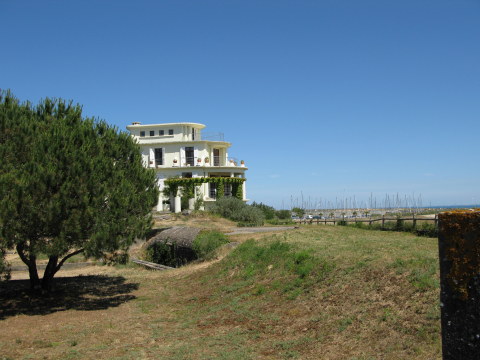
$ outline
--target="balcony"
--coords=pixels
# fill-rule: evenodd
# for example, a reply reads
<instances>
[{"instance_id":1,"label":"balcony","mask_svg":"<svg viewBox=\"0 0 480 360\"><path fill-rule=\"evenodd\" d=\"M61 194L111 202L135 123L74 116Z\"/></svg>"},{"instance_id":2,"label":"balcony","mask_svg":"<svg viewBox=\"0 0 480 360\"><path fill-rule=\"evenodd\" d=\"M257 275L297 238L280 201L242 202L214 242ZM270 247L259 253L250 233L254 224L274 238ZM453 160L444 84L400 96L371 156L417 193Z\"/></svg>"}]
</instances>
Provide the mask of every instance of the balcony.
<instances>
[{"instance_id":1,"label":"balcony","mask_svg":"<svg viewBox=\"0 0 480 360\"><path fill-rule=\"evenodd\" d=\"M214 156L213 158L213 162L210 166L217 167L245 167L245 164L240 161L235 157L228 157L227 159L223 158L220 156Z\"/></svg>"},{"instance_id":2,"label":"balcony","mask_svg":"<svg viewBox=\"0 0 480 360\"><path fill-rule=\"evenodd\" d=\"M224 158L220 156L214 156L213 161L205 162L205 158L197 158L191 155L185 157L183 164L176 158L172 164L166 166L178 167L182 167L180 168L187 167L239 167L246 168L244 162L238 160L237 158L233 157ZM162 167L161 165L156 167Z\"/></svg>"},{"instance_id":3,"label":"balcony","mask_svg":"<svg viewBox=\"0 0 480 360\"><path fill-rule=\"evenodd\" d=\"M224 133L218 132L220 133L208 133L202 132L201 136L201 140L215 141L219 141L224 142Z\"/></svg>"}]
</instances>

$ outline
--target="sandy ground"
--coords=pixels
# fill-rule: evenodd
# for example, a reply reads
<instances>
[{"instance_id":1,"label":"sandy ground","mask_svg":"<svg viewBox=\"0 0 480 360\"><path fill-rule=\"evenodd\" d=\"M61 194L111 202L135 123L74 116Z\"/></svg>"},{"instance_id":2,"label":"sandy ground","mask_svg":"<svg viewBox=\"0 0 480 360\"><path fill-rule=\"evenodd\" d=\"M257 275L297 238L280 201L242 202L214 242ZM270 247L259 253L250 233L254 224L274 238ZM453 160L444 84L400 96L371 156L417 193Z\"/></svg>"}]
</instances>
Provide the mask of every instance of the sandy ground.
<instances>
[{"instance_id":1,"label":"sandy ground","mask_svg":"<svg viewBox=\"0 0 480 360\"><path fill-rule=\"evenodd\" d=\"M233 235L250 234L281 231L290 230L297 228L294 226L279 226L277 227L247 227L231 229L234 230L225 234L227 235Z\"/></svg>"}]
</instances>

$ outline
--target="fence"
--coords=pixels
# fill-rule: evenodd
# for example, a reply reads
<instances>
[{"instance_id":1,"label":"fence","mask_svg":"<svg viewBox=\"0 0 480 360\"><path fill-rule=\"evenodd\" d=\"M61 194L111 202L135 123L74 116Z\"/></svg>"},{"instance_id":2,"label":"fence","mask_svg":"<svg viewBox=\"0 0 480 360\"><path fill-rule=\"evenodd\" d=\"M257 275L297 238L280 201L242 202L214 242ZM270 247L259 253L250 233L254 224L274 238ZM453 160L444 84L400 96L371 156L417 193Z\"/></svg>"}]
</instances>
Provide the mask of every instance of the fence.
<instances>
[{"instance_id":1,"label":"fence","mask_svg":"<svg viewBox=\"0 0 480 360\"><path fill-rule=\"evenodd\" d=\"M350 223L367 223L371 225L376 222L382 222L382 228L385 228L385 221L412 221L414 230L416 227L418 222L433 221L436 228L438 225L438 214L433 218L416 217L414 215L411 217L387 217L383 216L380 218L359 219L357 218L352 219L346 218L320 219L294 219L293 221L298 224L322 224L333 223L334 226L337 222Z\"/></svg>"}]
</instances>

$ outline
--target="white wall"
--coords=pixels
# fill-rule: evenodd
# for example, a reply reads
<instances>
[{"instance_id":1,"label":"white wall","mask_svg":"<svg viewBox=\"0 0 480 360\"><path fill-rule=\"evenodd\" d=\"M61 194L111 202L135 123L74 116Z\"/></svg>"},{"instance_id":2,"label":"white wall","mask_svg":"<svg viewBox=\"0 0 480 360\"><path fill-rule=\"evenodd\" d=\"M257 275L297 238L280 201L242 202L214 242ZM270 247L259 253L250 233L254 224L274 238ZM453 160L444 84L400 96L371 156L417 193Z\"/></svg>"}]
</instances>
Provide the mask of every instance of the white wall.
<instances>
[{"instance_id":1,"label":"white wall","mask_svg":"<svg viewBox=\"0 0 480 360\"><path fill-rule=\"evenodd\" d=\"M130 132L137 140L141 144L145 143L149 143L153 141L170 142L193 141L192 136L192 129L193 127L196 131L195 141L201 140L201 129L197 127L188 125L176 124L170 125L162 125L140 126L129 126L128 128ZM159 135L159 130L164 130L164 135ZM141 137L140 135L142 131L145 132L145 136ZM173 135L169 135L169 130L173 130ZM150 136L150 131L154 131L154 136Z\"/></svg>"}]
</instances>

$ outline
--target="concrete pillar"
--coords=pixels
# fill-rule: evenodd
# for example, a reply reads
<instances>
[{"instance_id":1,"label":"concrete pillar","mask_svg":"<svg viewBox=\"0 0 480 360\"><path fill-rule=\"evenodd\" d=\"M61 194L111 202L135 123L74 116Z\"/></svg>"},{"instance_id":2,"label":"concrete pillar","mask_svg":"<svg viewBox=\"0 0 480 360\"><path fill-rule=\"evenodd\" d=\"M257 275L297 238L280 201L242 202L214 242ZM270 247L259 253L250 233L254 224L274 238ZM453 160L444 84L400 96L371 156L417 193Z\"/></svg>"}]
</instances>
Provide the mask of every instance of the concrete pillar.
<instances>
[{"instance_id":1,"label":"concrete pillar","mask_svg":"<svg viewBox=\"0 0 480 360\"><path fill-rule=\"evenodd\" d=\"M201 190L203 198L204 199L205 197L205 195L206 193L209 197L209 184L207 183L203 183L202 186L202 190Z\"/></svg>"},{"instance_id":2,"label":"concrete pillar","mask_svg":"<svg viewBox=\"0 0 480 360\"><path fill-rule=\"evenodd\" d=\"M475 210L466 210L441 213L439 217L439 250L441 291L440 295L441 309L442 341L443 360L450 360L458 359L467 360L480 359L480 209Z\"/></svg>"},{"instance_id":3,"label":"concrete pillar","mask_svg":"<svg viewBox=\"0 0 480 360\"><path fill-rule=\"evenodd\" d=\"M202 183L200 187L197 188L196 193L196 198L200 198L201 199L204 201L205 199L206 190L205 189L207 188L207 184L206 183ZM201 206L200 206L199 210L204 211L205 209L204 205ZM204 202L202 203L204 204Z\"/></svg>"},{"instance_id":4,"label":"concrete pillar","mask_svg":"<svg viewBox=\"0 0 480 360\"><path fill-rule=\"evenodd\" d=\"M242 187L243 191L242 189L243 195L243 199L244 201L247 197L246 196L246 181L243 181L242 185L241 185L243 188Z\"/></svg>"},{"instance_id":5,"label":"concrete pillar","mask_svg":"<svg viewBox=\"0 0 480 360\"><path fill-rule=\"evenodd\" d=\"M189 210L194 210L195 198L191 198L188 200L188 204Z\"/></svg>"},{"instance_id":6,"label":"concrete pillar","mask_svg":"<svg viewBox=\"0 0 480 360\"><path fill-rule=\"evenodd\" d=\"M175 196L174 201L174 212L176 213L180 213L181 211L181 197L179 196Z\"/></svg>"}]
</instances>

